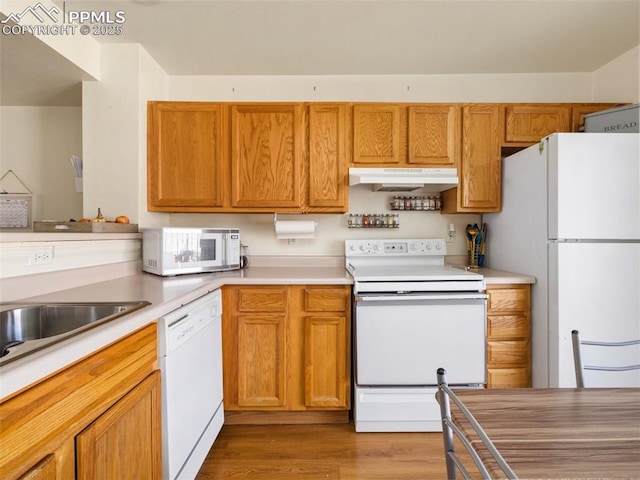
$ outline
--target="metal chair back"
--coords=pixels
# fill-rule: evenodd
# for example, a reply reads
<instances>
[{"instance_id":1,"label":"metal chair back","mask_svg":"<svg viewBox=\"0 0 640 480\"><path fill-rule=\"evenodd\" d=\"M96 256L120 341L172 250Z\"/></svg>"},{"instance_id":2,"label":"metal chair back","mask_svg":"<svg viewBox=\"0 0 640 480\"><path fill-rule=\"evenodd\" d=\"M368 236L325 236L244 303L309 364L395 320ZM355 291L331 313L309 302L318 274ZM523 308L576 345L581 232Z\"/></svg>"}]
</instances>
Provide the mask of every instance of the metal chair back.
<instances>
[{"instance_id":1,"label":"metal chair back","mask_svg":"<svg viewBox=\"0 0 640 480\"><path fill-rule=\"evenodd\" d=\"M639 383L626 385L620 384L606 386L632 387L631 386L640 386L640 339L634 340L614 342L606 341L582 340L578 330L572 330L572 340L576 382L577 388L583 388L587 387L585 380L585 371L618 372L639 371L638 376ZM584 359L585 351L585 347L602 351L602 355L586 363ZM618 352L622 353L625 348L630 356L629 360L620 355L621 360L616 363L618 356L613 354ZM606 361L603 360L605 357L612 360Z\"/></svg>"},{"instance_id":2,"label":"metal chair back","mask_svg":"<svg viewBox=\"0 0 640 480\"><path fill-rule=\"evenodd\" d=\"M473 478L461 460L455 449L454 438L462 444L472 460L478 472L484 480L492 478L488 470L488 466L453 419L451 415L451 401L453 401L466 420L470 425L503 473L498 478L517 479L517 477L472 414L460 399L450 388L447 383L445 369L439 368L437 372L438 391L442 420L444 447L446 460L447 476L448 480L457 480L457 473L461 473L465 480L469 480Z\"/></svg>"}]
</instances>

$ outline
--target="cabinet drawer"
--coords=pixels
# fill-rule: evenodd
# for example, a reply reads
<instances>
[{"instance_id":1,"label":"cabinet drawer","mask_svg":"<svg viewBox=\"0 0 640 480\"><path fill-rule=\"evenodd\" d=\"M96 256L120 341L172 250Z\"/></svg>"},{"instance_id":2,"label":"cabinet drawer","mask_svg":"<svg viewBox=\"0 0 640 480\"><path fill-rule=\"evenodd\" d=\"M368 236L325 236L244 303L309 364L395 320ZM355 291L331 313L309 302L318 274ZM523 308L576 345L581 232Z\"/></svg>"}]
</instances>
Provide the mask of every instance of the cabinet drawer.
<instances>
[{"instance_id":1,"label":"cabinet drawer","mask_svg":"<svg viewBox=\"0 0 640 480\"><path fill-rule=\"evenodd\" d=\"M487 327L489 340L490 339L522 337L527 338L530 336L530 322L528 316L524 315L491 315L487 317Z\"/></svg>"},{"instance_id":2,"label":"cabinet drawer","mask_svg":"<svg viewBox=\"0 0 640 480\"><path fill-rule=\"evenodd\" d=\"M490 367L493 367L499 365L527 365L529 360L529 345L528 340L510 340L508 341L489 341L487 351L487 362Z\"/></svg>"},{"instance_id":3,"label":"cabinet drawer","mask_svg":"<svg viewBox=\"0 0 640 480\"><path fill-rule=\"evenodd\" d=\"M327 288L305 288L304 293L304 310L307 312L343 312L347 310L347 305L348 297L345 289Z\"/></svg>"},{"instance_id":4,"label":"cabinet drawer","mask_svg":"<svg viewBox=\"0 0 640 480\"><path fill-rule=\"evenodd\" d=\"M492 368L488 369L488 388L526 388L530 386L530 374L529 369L525 367L519 368Z\"/></svg>"},{"instance_id":5,"label":"cabinet drawer","mask_svg":"<svg viewBox=\"0 0 640 480\"><path fill-rule=\"evenodd\" d=\"M524 287L522 288L492 288L487 290L488 297L487 308L488 313L519 312L528 311L530 307L530 302L529 287Z\"/></svg>"},{"instance_id":6,"label":"cabinet drawer","mask_svg":"<svg viewBox=\"0 0 640 480\"><path fill-rule=\"evenodd\" d=\"M287 287L257 287L255 288L242 288L238 289L238 301L237 310L240 312L285 312L287 307Z\"/></svg>"}]
</instances>

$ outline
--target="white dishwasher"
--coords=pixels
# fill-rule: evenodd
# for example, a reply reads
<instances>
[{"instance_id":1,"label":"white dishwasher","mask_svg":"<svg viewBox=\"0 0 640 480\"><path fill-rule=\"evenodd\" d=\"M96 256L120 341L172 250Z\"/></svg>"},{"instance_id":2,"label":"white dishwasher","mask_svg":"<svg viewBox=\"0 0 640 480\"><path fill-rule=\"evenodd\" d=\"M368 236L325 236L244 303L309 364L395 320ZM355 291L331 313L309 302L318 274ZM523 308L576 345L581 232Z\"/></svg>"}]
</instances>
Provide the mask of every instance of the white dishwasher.
<instances>
[{"instance_id":1,"label":"white dishwasher","mask_svg":"<svg viewBox=\"0 0 640 480\"><path fill-rule=\"evenodd\" d=\"M222 427L224 416L223 404L221 318L222 306L220 290L215 290L173 311L159 319L159 362L162 375L163 465L163 480L194 479Z\"/></svg>"}]
</instances>

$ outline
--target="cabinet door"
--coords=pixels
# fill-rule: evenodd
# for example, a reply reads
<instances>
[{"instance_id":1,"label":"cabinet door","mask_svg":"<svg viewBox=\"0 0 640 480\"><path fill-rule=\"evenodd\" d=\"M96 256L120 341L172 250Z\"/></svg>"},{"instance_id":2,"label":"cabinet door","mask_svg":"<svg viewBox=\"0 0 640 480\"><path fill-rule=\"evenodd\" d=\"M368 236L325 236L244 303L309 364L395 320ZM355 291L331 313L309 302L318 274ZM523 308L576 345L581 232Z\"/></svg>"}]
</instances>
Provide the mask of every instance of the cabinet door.
<instances>
[{"instance_id":1,"label":"cabinet door","mask_svg":"<svg viewBox=\"0 0 640 480\"><path fill-rule=\"evenodd\" d=\"M225 411L249 409L258 410L264 407L282 410L286 402L286 388L285 384L287 368L286 341L286 330L288 299L288 286L224 286L223 291L223 374Z\"/></svg>"},{"instance_id":2,"label":"cabinet door","mask_svg":"<svg viewBox=\"0 0 640 480\"><path fill-rule=\"evenodd\" d=\"M453 105L427 105L423 106L408 107L408 164L444 167L457 167L460 149L460 107Z\"/></svg>"},{"instance_id":3,"label":"cabinet door","mask_svg":"<svg viewBox=\"0 0 640 480\"><path fill-rule=\"evenodd\" d=\"M50 454L45 457L27 472L23 475L19 477L19 480L56 480L57 476L55 454Z\"/></svg>"},{"instance_id":4,"label":"cabinet door","mask_svg":"<svg viewBox=\"0 0 640 480\"><path fill-rule=\"evenodd\" d=\"M334 211L343 212L347 210L347 196L348 192L347 175L346 142L346 106L342 104L330 104L326 105L309 105L309 154L308 203L311 211Z\"/></svg>"},{"instance_id":5,"label":"cabinet door","mask_svg":"<svg viewBox=\"0 0 640 480\"><path fill-rule=\"evenodd\" d=\"M499 104L475 104L464 106L462 110L462 148L459 172L459 183L458 187L442 193L443 204L442 213L451 213L472 212L477 213L499 211L501 206L501 163L499 130L500 110Z\"/></svg>"},{"instance_id":6,"label":"cabinet door","mask_svg":"<svg viewBox=\"0 0 640 480\"><path fill-rule=\"evenodd\" d=\"M223 158L222 105L208 103L170 102L149 102L148 109L148 210L153 211L189 211L189 209L219 207L223 205L226 182Z\"/></svg>"},{"instance_id":7,"label":"cabinet door","mask_svg":"<svg viewBox=\"0 0 640 480\"><path fill-rule=\"evenodd\" d=\"M90 480L126 478L161 478L162 467L161 460L162 442L161 419L161 402L160 371L155 371L117 402L76 437L77 478Z\"/></svg>"},{"instance_id":8,"label":"cabinet door","mask_svg":"<svg viewBox=\"0 0 640 480\"><path fill-rule=\"evenodd\" d=\"M301 313L304 324L303 352L304 358L304 406L311 409L348 408L350 403L350 300L350 287L307 286L298 288L301 294Z\"/></svg>"},{"instance_id":9,"label":"cabinet door","mask_svg":"<svg viewBox=\"0 0 640 480\"><path fill-rule=\"evenodd\" d=\"M75 479L75 467L74 463L75 447L73 440L66 441L54 452L45 456L26 472L20 476L18 480L70 480Z\"/></svg>"},{"instance_id":10,"label":"cabinet door","mask_svg":"<svg viewBox=\"0 0 640 480\"><path fill-rule=\"evenodd\" d=\"M302 104L248 104L231 106L231 186L233 207L276 208L302 208L301 190L303 161L302 156L305 135L302 126Z\"/></svg>"},{"instance_id":11,"label":"cabinet door","mask_svg":"<svg viewBox=\"0 0 640 480\"><path fill-rule=\"evenodd\" d=\"M238 369L238 406L243 407L284 407L286 403L286 371L285 338L286 316L271 314L243 314L238 317L237 361Z\"/></svg>"},{"instance_id":12,"label":"cabinet door","mask_svg":"<svg viewBox=\"0 0 640 480\"><path fill-rule=\"evenodd\" d=\"M553 133L560 132L567 132L571 131L571 125L570 120L571 116L570 107L563 105L505 105L505 123L504 144L532 144L537 142L544 137Z\"/></svg>"},{"instance_id":13,"label":"cabinet door","mask_svg":"<svg viewBox=\"0 0 640 480\"><path fill-rule=\"evenodd\" d=\"M400 109L398 105L359 104L353 106L353 163L357 165L366 164L398 164L400 160Z\"/></svg>"},{"instance_id":14,"label":"cabinet door","mask_svg":"<svg viewBox=\"0 0 640 480\"><path fill-rule=\"evenodd\" d=\"M349 320L344 316L310 316L305 318L305 406L313 408L336 407L348 407L349 377L347 374L348 362L348 330L347 325Z\"/></svg>"}]
</instances>

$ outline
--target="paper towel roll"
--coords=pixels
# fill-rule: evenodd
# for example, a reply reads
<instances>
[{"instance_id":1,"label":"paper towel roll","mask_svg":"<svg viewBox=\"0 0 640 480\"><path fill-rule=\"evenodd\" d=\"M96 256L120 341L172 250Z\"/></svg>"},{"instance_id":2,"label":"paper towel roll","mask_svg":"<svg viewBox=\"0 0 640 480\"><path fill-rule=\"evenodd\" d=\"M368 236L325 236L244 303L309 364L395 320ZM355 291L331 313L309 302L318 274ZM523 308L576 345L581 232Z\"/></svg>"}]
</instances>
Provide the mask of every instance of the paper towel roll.
<instances>
[{"instance_id":1,"label":"paper towel roll","mask_svg":"<svg viewBox=\"0 0 640 480\"><path fill-rule=\"evenodd\" d=\"M275 230L278 239L313 239L315 236L315 232L316 222L312 221L281 221L279 220L275 222Z\"/></svg>"}]
</instances>

